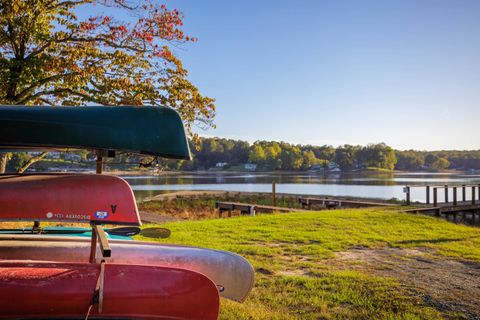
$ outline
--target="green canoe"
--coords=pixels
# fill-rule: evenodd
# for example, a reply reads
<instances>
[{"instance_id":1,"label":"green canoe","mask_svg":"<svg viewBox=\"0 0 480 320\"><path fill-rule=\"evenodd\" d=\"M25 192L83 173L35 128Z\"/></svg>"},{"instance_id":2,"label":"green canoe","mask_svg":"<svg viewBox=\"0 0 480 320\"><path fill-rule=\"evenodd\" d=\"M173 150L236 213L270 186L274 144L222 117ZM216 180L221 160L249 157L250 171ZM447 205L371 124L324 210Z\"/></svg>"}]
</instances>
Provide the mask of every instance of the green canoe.
<instances>
[{"instance_id":1,"label":"green canoe","mask_svg":"<svg viewBox=\"0 0 480 320\"><path fill-rule=\"evenodd\" d=\"M108 107L91 106L77 107L18 106L17 106L0 106L0 148L40 148L53 149L70 148L115 150L178 159L190 159L190 152L182 120L176 111L170 108L162 107L132 107L128 106Z\"/></svg>"}]
</instances>

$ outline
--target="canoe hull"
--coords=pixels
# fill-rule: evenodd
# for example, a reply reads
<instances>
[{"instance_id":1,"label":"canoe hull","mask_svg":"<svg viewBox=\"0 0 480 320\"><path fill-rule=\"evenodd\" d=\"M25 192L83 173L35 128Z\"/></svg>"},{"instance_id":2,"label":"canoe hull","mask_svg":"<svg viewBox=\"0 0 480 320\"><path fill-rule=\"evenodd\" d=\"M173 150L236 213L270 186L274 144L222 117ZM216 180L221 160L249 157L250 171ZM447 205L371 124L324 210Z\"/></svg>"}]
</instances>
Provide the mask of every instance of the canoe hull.
<instances>
[{"instance_id":1,"label":"canoe hull","mask_svg":"<svg viewBox=\"0 0 480 320\"><path fill-rule=\"evenodd\" d=\"M112 251L112 257L107 259L107 263L134 264L179 268L189 270L203 274L212 280L219 288L221 296L231 300L242 302L246 299L253 286L254 280L254 270L248 261L239 255L224 251L192 247L134 241L110 240L110 244ZM47 236L0 235L0 259L17 260L33 260L75 262L87 262L90 254L90 240L82 238ZM96 256L101 256L99 251Z\"/></svg>"},{"instance_id":2,"label":"canoe hull","mask_svg":"<svg viewBox=\"0 0 480 320\"><path fill-rule=\"evenodd\" d=\"M190 152L182 120L176 111L170 108L162 107L141 107L123 106L119 107L93 106L75 107L21 106L0 106L0 148L12 148L10 147L56 149L60 148L99 149L115 150L178 159L191 160Z\"/></svg>"},{"instance_id":3,"label":"canoe hull","mask_svg":"<svg viewBox=\"0 0 480 320\"><path fill-rule=\"evenodd\" d=\"M155 319L217 319L219 304L218 292L215 285L205 276L188 270L150 266L111 264L105 264L102 310L99 314L98 305L94 305L90 314L92 318ZM62 318L84 319L90 306L100 272L100 265L87 263L67 263L8 261L0 261L0 319L22 318L27 319Z\"/></svg>"},{"instance_id":4,"label":"canoe hull","mask_svg":"<svg viewBox=\"0 0 480 320\"><path fill-rule=\"evenodd\" d=\"M113 176L82 174L41 174L37 175L22 175L0 176L0 221L55 221L131 225L141 225L140 219L133 192L128 183L121 178Z\"/></svg>"}]
</instances>

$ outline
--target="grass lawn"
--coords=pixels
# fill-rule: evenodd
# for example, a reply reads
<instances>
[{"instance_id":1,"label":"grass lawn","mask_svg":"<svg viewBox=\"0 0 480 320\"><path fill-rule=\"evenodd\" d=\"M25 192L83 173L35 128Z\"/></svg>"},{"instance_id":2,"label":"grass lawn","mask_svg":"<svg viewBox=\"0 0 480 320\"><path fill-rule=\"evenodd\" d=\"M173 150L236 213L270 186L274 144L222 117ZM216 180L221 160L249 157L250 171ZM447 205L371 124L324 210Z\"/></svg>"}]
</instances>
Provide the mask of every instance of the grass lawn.
<instances>
[{"instance_id":1,"label":"grass lawn","mask_svg":"<svg viewBox=\"0 0 480 320\"><path fill-rule=\"evenodd\" d=\"M480 229L451 223L430 217L400 213L395 209L351 209L300 213L260 215L255 217L237 217L228 219L174 222L162 225L172 230L171 238L157 241L190 245L226 250L237 253L248 259L256 270L256 284L249 298L242 304L222 299L220 319L422 319L463 318L461 314L443 311L442 313L424 303L421 294L412 294L394 278L377 276L367 272L338 268L333 262L338 252L343 252L356 247L376 248L387 247L416 248L429 248L437 255L480 262ZM137 237L142 240L153 241L147 238Z\"/></svg>"}]
</instances>

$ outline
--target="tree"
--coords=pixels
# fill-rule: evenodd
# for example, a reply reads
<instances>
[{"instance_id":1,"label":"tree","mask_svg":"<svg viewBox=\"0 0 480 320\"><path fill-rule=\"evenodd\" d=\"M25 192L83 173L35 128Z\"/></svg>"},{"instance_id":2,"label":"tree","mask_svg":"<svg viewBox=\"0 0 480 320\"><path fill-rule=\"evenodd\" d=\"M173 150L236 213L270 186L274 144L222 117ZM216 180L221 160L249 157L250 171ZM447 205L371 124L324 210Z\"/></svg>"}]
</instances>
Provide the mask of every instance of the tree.
<instances>
[{"instance_id":1,"label":"tree","mask_svg":"<svg viewBox=\"0 0 480 320\"><path fill-rule=\"evenodd\" d=\"M434 163L440 158L437 155L433 154L427 154L424 162L427 167L431 168L433 164Z\"/></svg>"},{"instance_id":2,"label":"tree","mask_svg":"<svg viewBox=\"0 0 480 320\"><path fill-rule=\"evenodd\" d=\"M261 144L257 144L257 143L253 145L249 153L249 161L258 164L262 164L264 163L266 159L266 155L264 149Z\"/></svg>"},{"instance_id":3,"label":"tree","mask_svg":"<svg viewBox=\"0 0 480 320\"><path fill-rule=\"evenodd\" d=\"M349 170L354 168L356 163L358 159L357 157L360 150L360 146L344 145L345 146L340 146L336 149L335 154L335 162L340 166L342 170Z\"/></svg>"},{"instance_id":4,"label":"tree","mask_svg":"<svg viewBox=\"0 0 480 320\"><path fill-rule=\"evenodd\" d=\"M237 141L233 140L235 144L231 160L232 164L237 164L246 163L248 160L250 145L248 142L244 141Z\"/></svg>"},{"instance_id":5,"label":"tree","mask_svg":"<svg viewBox=\"0 0 480 320\"><path fill-rule=\"evenodd\" d=\"M267 146L265 148L266 162L271 169L277 169L281 167L281 162L279 158L279 156L282 150L281 149L280 145L276 142L272 142Z\"/></svg>"},{"instance_id":6,"label":"tree","mask_svg":"<svg viewBox=\"0 0 480 320\"><path fill-rule=\"evenodd\" d=\"M431 164L430 168L434 170L445 170L449 168L450 164L450 163L447 159L443 158L438 158Z\"/></svg>"},{"instance_id":7,"label":"tree","mask_svg":"<svg viewBox=\"0 0 480 320\"><path fill-rule=\"evenodd\" d=\"M423 153L417 151L409 150L407 151L397 151L396 154L398 161L396 165L396 168L402 170L415 170L422 169L425 163L425 157Z\"/></svg>"},{"instance_id":8,"label":"tree","mask_svg":"<svg viewBox=\"0 0 480 320\"><path fill-rule=\"evenodd\" d=\"M0 103L12 105L84 105L89 104L112 105L163 105L177 110L184 121L187 131L191 136L192 125L198 125L204 128L214 126L215 107L213 99L201 95L198 89L187 79L188 73L174 53L172 48L188 42L196 42L196 38L183 34L183 16L180 11L167 9L165 5L158 6L148 1L144 3L134 2L130 3L125 0L0 0ZM120 14L110 15L96 14L85 20L78 19L75 13L82 6L94 11L100 11L95 6L107 8L112 12L125 11L131 20L125 21L119 19ZM6 153L0 157L0 170L2 161L6 159Z\"/></svg>"},{"instance_id":9,"label":"tree","mask_svg":"<svg viewBox=\"0 0 480 320\"><path fill-rule=\"evenodd\" d=\"M309 150L311 151L303 151L302 155L303 157L303 164L302 168L306 170L310 168L312 166L320 163L320 162L316 157L313 151Z\"/></svg>"},{"instance_id":10,"label":"tree","mask_svg":"<svg viewBox=\"0 0 480 320\"><path fill-rule=\"evenodd\" d=\"M25 152L19 152L17 153L13 153L9 162L8 165L11 168L8 168L14 171L17 171L23 167L24 165L30 158Z\"/></svg>"},{"instance_id":11,"label":"tree","mask_svg":"<svg viewBox=\"0 0 480 320\"><path fill-rule=\"evenodd\" d=\"M301 151L299 147L286 144L282 144L282 151L280 155L282 170L297 170L301 168L303 163L303 160Z\"/></svg>"},{"instance_id":12,"label":"tree","mask_svg":"<svg viewBox=\"0 0 480 320\"><path fill-rule=\"evenodd\" d=\"M317 158L322 160L333 161L335 160L335 153L336 149L334 147L326 145L319 147L313 147L313 150L312 150Z\"/></svg>"},{"instance_id":13,"label":"tree","mask_svg":"<svg viewBox=\"0 0 480 320\"><path fill-rule=\"evenodd\" d=\"M382 168L384 169L393 170L397 161L395 151L384 143L378 144L369 144L361 149L358 156L361 163L366 167Z\"/></svg>"}]
</instances>

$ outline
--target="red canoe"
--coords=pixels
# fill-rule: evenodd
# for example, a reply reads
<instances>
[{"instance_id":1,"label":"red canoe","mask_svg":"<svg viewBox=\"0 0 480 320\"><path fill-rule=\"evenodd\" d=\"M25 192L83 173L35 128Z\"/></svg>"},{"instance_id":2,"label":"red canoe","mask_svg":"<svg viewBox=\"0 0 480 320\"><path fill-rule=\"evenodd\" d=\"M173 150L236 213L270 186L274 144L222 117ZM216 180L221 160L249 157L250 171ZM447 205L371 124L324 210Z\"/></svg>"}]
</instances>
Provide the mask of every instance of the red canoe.
<instances>
[{"instance_id":1,"label":"red canoe","mask_svg":"<svg viewBox=\"0 0 480 320\"><path fill-rule=\"evenodd\" d=\"M182 269L135 265L104 264L101 314L98 303L92 307L90 318L155 319L218 319L219 297L217 288L208 278L198 273ZM0 261L0 319L10 319L14 318L29 319L62 318L85 319L96 288L100 273L100 265L88 263L60 263L46 262Z\"/></svg>"},{"instance_id":2,"label":"red canoe","mask_svg":"<svg viewBox=\"0 0 480 320\"><path fill-rule=\"evenodd\" d=\"M0 176L0 220L9 221L16 221L20 220L29 221L50 221L98 223L105 224L140 225L140 220L133 192L127 182L119 177L99 175L59 174L44 174L40 175L22 175Z\"/></svg>"}]
</instances>

